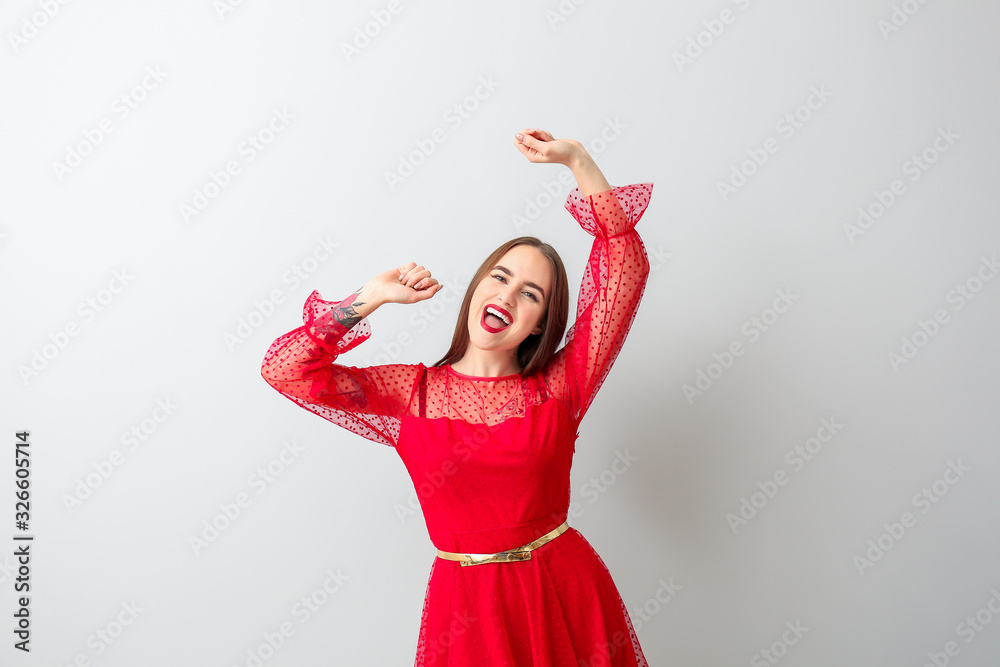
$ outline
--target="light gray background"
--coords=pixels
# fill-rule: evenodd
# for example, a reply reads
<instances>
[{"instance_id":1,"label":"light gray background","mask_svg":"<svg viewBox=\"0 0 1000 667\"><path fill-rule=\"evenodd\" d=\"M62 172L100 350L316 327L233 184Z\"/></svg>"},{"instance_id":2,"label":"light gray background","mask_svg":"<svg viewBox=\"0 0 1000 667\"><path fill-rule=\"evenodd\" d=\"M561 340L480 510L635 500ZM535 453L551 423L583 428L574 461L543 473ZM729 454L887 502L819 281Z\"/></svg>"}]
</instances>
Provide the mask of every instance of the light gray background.
<instances>
[{"instance_id":1,"label":"light gray background","mask_svg":"<svg viewBox=\"0 0 1000 667\"><path fill-rule=\"evenodd\" d=\"M32 653L20 654L6 631L0 664L241 665L284 623L295 631L264 665L412 665L426 581L435 554L419 512L405 512L414 488L396 454L296 407L260 379L259 364L271 340L301 324L301 304L312 289L341 299L380 271L413 260L456 286L435 296L436 312L394 304L371 316L374 337L342 359L349 364L436 362L448 347L460 297L483 256L508 237L533 233L560 249L576 292L591 241L564 209L563 166L530 164L510 143L521 127L540 127L587 144L612 185L654 181L652 201L638 228L654 266L629 340L581 428L573 474L574 524L596 547L619 585L651 665L764 665L764 648L782 665L927 665L996 665L1000 645L1000 520L996 423L1000 284L987 264L998 255L997 204L999 7L993 2L612 2L400 3L279 2L143 2L6 2L2 13L0 259L3 281L3 491L2 608L9 628L13 611L13 433L28 428L32 444ZM180 211L232 159L241 170L189 224ZM251 503L197 555L189 541L243 492ZM384 178L439 127L445 138L403 183L391 189ZM772 152L737 191L724 198L718 187L770 138ZM276 108L294 116L251 161L239 148L267 126ZM68 176L55 169L104 119L113 127ZM846 229L899 179L891 207L853 238ZM392 18L350 59L341 49L373 20L373 11ZM744 499L759 506L745 524L731 527ZM282 473L263 487L252 476L268 464ZM286 465L273 462L291 440L302 450ZM295 605L310 595L323 602L307 619ZM701 370L714 378L703 394L688 396ZM808 461L786 456L821 434ZM96 488L72 508L66 503L89 478ZM142 609L118 635L123 604ZM332 595L322 592L330 571L346 578ZM798 112L801 123L791 134L776 123ZM771 311L780 290L792 295L792 306ZM724 367L725 352L738 342L743 352ZM448 113L456 104L468 110L460 125ZM919 345L901 365L904 338ZM912 158L926 153L927 169L914 171ZM753 495L777 474L784 484ZM830 439L823 418L841 425ZM252 324L233 345L241 320ZM135 104L123 118L121 95Z\"/></svg>"}]
</instances>

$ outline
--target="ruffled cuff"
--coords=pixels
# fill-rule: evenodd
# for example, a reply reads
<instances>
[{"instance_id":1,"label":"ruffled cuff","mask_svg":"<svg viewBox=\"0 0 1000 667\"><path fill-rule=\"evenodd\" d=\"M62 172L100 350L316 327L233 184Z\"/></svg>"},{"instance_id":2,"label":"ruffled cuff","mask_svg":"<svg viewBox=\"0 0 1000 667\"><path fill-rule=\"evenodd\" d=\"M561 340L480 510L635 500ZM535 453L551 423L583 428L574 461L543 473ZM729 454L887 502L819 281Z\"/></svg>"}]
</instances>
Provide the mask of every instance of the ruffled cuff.
<instances>
[{"instance_id":1,"label":"ruffled cuff","mask_svg":"<svg viewBox=\"0 0 1000 667\"><path fill-rule=\"evenodd\" d=\"M610 238L631 232L643 215L650 201L653 182L614 187L608 191L584 197L579 187L574 188L568 195L565 204L566 209L587 233L597 237Z\"/></svg>"},{"instance_id":2,"label":"ruffled cuff","mask_svg":"<svg viewBox=\"0 0 1000 667\"><path fill-rule=\"evenodd\" d=\"M342 301L326 301L322 299L320 293L314 290L306 299L303 309L303 320L307 334L314 343L319 346L328 358L334 358L352 349L366 340L371 336L371 328L368 318L363 318L348 329L335 318L336 312Z\"/></svg>"}]
</instances>

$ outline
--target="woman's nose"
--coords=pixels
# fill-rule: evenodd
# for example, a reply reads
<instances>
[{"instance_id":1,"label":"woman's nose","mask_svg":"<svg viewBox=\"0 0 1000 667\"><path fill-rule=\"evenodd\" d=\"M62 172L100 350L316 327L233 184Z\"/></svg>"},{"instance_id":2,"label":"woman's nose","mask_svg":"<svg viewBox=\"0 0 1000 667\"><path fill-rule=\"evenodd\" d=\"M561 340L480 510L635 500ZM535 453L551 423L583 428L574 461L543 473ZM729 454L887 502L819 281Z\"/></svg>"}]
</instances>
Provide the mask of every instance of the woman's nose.
<instances>
[{"instance_id":1,"label":"woman's nose","mask_svg":"<svg viewBox=\"0 0 1000 667\"><path fill-rule=\"evenodd\" d=\"M506 306L513 305L510 298L511 292L511 287L507 285L501 285L498 290L498 296L501 302Z\"/></svg>"}]
</instances>

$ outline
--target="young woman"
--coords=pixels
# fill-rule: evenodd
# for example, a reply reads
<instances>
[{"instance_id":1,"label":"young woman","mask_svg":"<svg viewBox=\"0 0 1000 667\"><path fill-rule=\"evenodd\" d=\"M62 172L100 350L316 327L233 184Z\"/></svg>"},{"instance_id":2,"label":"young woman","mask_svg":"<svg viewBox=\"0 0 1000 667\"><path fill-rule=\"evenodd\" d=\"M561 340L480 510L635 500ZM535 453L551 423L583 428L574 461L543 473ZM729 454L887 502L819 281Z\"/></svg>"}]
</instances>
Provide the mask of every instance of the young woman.
<instances>
[{"instance_id":1,"label":"young woman","mask_svg":"<svg viewBox=\"0 0 1000 667\"><path fill-rule=\"evenodd\" d=\"M339 356L371 337L368 315L385 303L411 304L433 297L442 287L426 268L413 262L384 271L342 301L323 301L316 290L305 301L302 326L275 339L263 358L262 375L269 384L297 404L354 433L396 449L414 483L430 537L438 552L429 572L417 649L415 667L566 667L597 666L634 667L647 665L626 609L606 565L582 534L567 524L571 465L580 422L621 349L642 297L649 269L645 247L634 228L648 206L652 182L612 188L579 141L555 138L543 130L527 129L515 135L515 146L533 163L560 163L571 169L579 185L567 197L565 208L594 240L579 293L576 321L557 350L567 322L568 288L564 267L555 249L533 237L518 237L500 246L480 265L464 297L450 350L436 364L392 364L359 368L335 363Z\"/></svg>"}]
</instances>

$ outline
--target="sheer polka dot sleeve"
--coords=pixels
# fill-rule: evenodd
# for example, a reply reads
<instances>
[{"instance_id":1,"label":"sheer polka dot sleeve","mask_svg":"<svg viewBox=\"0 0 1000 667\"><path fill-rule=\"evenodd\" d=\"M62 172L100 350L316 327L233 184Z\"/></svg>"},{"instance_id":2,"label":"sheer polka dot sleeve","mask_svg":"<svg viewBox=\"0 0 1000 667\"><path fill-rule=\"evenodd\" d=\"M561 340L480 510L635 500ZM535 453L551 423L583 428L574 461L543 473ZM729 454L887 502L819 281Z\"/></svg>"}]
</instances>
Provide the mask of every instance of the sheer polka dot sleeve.
<instances>
[{"instance_id":1,"label":"sheer polka dot sleeve","mask_svg":"<svg viewBox=\"0 0 1000 667\"><path fill-rule=\"evenodd\" d=\"M277 338L265 353L261 369L262 376L272 387L300 406L342 427L377 443L393 446L397 445L401 420L407 409L413 388L422 369L420 365L393 364L358 368L335 363L338 357L371 337L370 323L366 317L348 328L336 318L341 302L322 301L319 291L314 291L307 297L303 310L303 325Z\"/></svg>"},{"instance_id":2,"label":"sheer polka dot sleeve","mask_svg":"<svg viewBox=\"0 0 1000 667\"><path fill-rule=\"evenodd\" d=\"M563 401L577 426L580 422L604 381L621 349L638 309L649 273L649 262L644 245L635 228L649 204L653 183L642 183L618 187L585 198L577 187L568 195L565 206L584 230L595 237L580 287L576 319L567 332L564 344L542 372L550 392Z\"/></svg>"}]
</instances>

